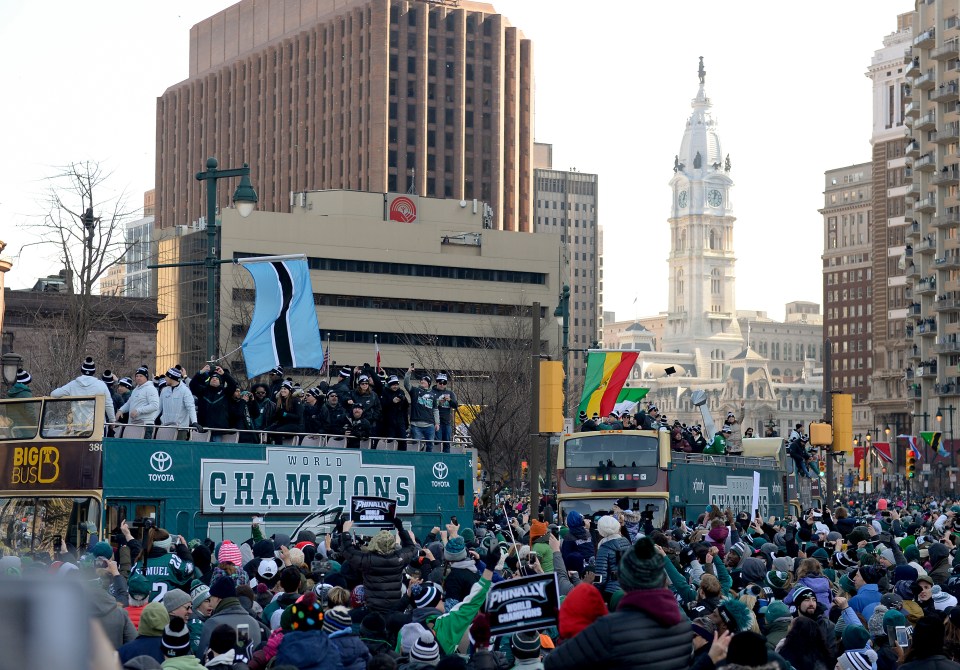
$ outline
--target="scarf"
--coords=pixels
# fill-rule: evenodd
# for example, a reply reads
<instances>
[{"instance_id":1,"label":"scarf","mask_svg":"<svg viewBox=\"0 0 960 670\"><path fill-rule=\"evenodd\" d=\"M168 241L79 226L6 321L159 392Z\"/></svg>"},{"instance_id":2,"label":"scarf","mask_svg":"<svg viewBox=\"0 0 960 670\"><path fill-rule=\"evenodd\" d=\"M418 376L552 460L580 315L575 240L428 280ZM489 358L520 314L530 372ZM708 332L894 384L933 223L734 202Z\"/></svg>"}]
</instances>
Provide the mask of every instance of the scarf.
<instances>
[{"instance_id":1,"label":"scarf","mask_svg":"<svg viewBox=\"0 0 960 670\"><path fill-rule=\"evenodd\" d=\"M477 568L473 559L467 559L461 560L449 563L452 569L462 569L467 570L474 573L478 572Z\"/></svg>"},{"instance_id":2,"label":"scarf","mask_svg":"<svg viewBox=\"0 0 960 670\"><path fill-rule=\"evenodd\" d=\"M204 665L207 668L221 666L232 667L234 663L236 655L236 650L231 649L226 652L218 655L212 650L208 650L206 659Z\"/></svg>"}]
</instances>

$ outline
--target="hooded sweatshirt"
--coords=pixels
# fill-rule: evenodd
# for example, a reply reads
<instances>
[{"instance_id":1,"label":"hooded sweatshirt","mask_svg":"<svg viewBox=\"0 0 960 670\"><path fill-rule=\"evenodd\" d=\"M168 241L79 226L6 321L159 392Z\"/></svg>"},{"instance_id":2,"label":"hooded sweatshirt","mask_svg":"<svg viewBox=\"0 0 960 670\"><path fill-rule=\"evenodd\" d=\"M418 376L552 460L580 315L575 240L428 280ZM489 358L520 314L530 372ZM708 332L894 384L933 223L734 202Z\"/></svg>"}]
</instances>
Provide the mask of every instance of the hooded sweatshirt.
<instances>
[{"instance_id":1,"label":"hooded sweatshirt","mask_svg":"<svg viewBox=\"0 0 960 670\"><path fill-rule=\"evenodd\" d=\"M561 553L564 559L564 563L567 570L582 573L590 559L595 556L595 551L590 534L586 529L582 515L574 510L567 515L567 525L570 531L566 539L561 543Z\"/></svg>"},{"instance_id":2,"label":"hooded sweatshirt","mask_svg":"<svg viewBox=\"0 0 960 670\"><path fill-rule=\"evenodd\" d=\"M49 395L54 398L84 396L103 396L106 418L109 423L115 423L115 410L111 393L103 381L93 376L87 375L81 375L65 385L53 390Z\"/></svg>"}]
</instances>

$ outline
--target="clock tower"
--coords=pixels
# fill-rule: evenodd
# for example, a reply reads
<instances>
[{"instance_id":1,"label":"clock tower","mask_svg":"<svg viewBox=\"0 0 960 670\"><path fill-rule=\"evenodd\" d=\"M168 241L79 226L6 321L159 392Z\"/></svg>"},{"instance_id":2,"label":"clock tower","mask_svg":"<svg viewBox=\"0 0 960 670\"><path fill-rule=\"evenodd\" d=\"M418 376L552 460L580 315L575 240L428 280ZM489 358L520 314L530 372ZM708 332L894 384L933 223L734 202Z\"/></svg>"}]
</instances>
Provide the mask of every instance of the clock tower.
<instances>
[{"instance_id":1,"label":"clock tower","mask_svg":"<svg viewBox=\"0 0 960 670\"><path fill-rule=\"evenodd\" d=\"M693 110L687 121L679 152L674 161L674 174L670 182L673 201L669 220L670 232L668 315L663 339L663 352L696 353L700 376L711 370L719 374L725 360L729 360L743 349L744 343L736 317L735 294L735 259L733 247L733 215L731 167L729 155L723 153L716 123L711 113L711 102L705 92L705 70L701 56L699 72L699 90L691 105Z\"/></svg>"}]
</instances>

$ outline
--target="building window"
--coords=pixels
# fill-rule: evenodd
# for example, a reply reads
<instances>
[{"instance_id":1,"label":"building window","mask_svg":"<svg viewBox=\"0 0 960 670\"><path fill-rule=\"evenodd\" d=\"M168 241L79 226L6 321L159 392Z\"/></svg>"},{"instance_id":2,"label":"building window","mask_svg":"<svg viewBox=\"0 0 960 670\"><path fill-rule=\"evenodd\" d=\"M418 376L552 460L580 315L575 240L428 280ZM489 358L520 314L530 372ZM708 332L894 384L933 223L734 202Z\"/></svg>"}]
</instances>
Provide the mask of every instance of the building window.
<instances>
[{"instance_id":1,"label":"building window","mask_svg":"<svg viewBox=\"0 0 960 670\"><path fill-rule=\"evenodd\" d=\"M110 336L107 343L108 347L107 356L113 367L125 362L126 350L126 339L122 337L116 337Z\"/></svg>"}]
</instances>

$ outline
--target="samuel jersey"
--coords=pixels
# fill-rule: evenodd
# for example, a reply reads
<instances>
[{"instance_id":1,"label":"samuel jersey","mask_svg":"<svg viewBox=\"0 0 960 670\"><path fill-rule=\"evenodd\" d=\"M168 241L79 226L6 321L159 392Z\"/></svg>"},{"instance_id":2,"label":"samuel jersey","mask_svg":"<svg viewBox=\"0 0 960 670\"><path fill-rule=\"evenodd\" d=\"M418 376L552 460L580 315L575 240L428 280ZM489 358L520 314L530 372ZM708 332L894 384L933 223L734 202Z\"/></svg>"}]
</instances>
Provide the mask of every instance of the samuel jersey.
<instances>
[{"instance_id":1,"label":"samuel jersey","mask_svg":"<svg viewBox=\"0 0 960 670\"><path fill-rule=\"evenodd\" d=\"M160 602L168 590L179 588L189 592L189 587L194 577L195 570L192 562L184 560L174 552L146 559L144 564L138 563L133 571L141 574L151 583L150 602Z\"/></svg>"}]
</instances>

